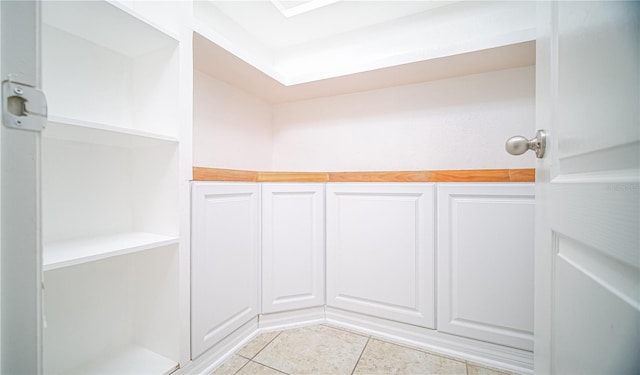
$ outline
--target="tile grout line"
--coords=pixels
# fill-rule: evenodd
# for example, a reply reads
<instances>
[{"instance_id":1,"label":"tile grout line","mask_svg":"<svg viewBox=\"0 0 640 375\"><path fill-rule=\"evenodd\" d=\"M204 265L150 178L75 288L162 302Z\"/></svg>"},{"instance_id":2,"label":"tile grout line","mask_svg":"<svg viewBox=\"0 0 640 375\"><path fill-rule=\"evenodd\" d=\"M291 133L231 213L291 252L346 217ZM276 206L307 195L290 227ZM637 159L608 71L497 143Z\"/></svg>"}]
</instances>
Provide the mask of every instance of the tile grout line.
<instances>
[{"instance_id":1,"label":"tile grout line","mask_svg":"<svg viewBox=\"0 0 640 375\"><path fill-rule=\"evenodd\" d=\"M371 338L369 335L367 338L367 342L366 342L364 347L363 347L362 351L359 356L357 361L350 375L353 375L358 366L361 359L371 339Z\"/></svg>"},{"instance_id":2,"label":"tile grout line","mask_svg":"<svg viewBox=\"0 0 640 375\"><path fill-rule=\"evenodd\" d=\"M280 335L283 331L278 331L278 333L267 343L251 358L249 359L252 360L256 357Z\"/></svg>"},{"instance_id":3,"label":"tile grout line","mask_svg":"<svg viewBox=\"0 0 640 375\"><path fill-rule=\"evenodd\" d=\"M319 325L336 330L356 335L363 337L371 338L373 336L366 334L362 333L355 330L350 330L350 329L339 326L329 325L330 324L321 323Z\"/></svg>"},{"instance_id":4,"label":"tile grout line","mask_svg":"<svg viewBox=\"0 0 640 375\"><path fill-rule=\"evenodd\" d=\"M270 344L283 332L281 331L279 331L277 335L276 335L269 341L259 350L251 357L248 357L237 353L235 354L243 358L247 359L251 361L259 354Z\"/></svg>"},{"instance_id":5,"label":"tile grout line","mask_svg":"<svg viewBox=\"0 0 640 375\"><path fill-rule=\"evenodd\" d=\"M281 333L283 331L279 331L278 333L255 354L250 358L248 358L239 354L233 354L239 356L248 360L243 366L234 373L234 375L237 374L245 367L251 362L253 362L264 366L265 365L256 361L253 361L253 359L278 337ZM279 370L274 369L274 370L279 371Z\"/></svg>"},{"instance_id":6,"label":"tile grout line","mask_svg":"<svg viewBox=\"0 0 640 375\"><path fill-rule=\"evenodd\" d=\"M267 343L246 363L252 362L271 369L285 375L289 375L289 374L260 362L253 360L263 351L277 338L278 338L283 331L278 331L278 333Z\"/></svg>"},{"instance_id":7,"label":"tile grout line","mask_svg":"<svg viewBox=\"0 0 640 375\"><path fill-rule=\"evenodd\" d=\"M234 371L234 375L239 373L243 368L247 366L251 361L249 358L246 363L242 366L235 372ZM243 357L242 356L240 357L245 358L247 357Z\"/></svg>"},{"instance_id":8,"label":"tile grout line","mask_svg":"<svg viewBox=\"0 0 640 375\"><path fill-rule=\"evenodd\" d=\"M248 359L246 363L239 369L234 373L234 375L239 374L242 370L244 368L251 363L254 363L268 368L278 372L279 373L286 375L291 375L289 374L272 367L266 365L259 362ZM246 360L246 357L242 357L245 358Z\"/></svg>"},{"instance_id":9,"label":"tile grout line","mask_svg":"<svg viewBox=\"0 0 640 375\"><path fill-rule=\"evenodd\" d=\"M267 365L256 361L250 360L250 362L252 362L268 368L278 372L279 373L286 375L290 375L290 374Z\"/></svg>"}]
</instances>

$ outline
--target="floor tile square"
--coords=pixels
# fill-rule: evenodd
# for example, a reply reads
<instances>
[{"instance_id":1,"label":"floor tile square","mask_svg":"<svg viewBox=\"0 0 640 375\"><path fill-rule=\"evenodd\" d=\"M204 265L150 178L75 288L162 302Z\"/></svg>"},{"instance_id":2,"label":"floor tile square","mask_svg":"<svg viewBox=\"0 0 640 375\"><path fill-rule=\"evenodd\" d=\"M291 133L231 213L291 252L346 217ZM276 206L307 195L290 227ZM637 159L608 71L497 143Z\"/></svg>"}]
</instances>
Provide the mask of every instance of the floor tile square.
<instances>
[{"instance_id":1,"label":"floor tile square","mask_svg":"<svg viewBox=\"0 0 640 375\"><path fill-rule=\"evenodd\" d=\"M283 373L281 372L263 365L252 361L250 361L247 365L242 368L236 375L283 375Z\"/></svg>"},{"instance_id":2,"label":"floor tile square","mask_svg":"<svg viewBox=\"0 0 640 375\"><path fill-rule=\"evenodd\" d=\"M368 340L368 337L321 325L304 327L283 331L253 359L255 361L288 374L320 374L327 375L340 374L349 375L354 368Z\"/></svg>"},{"instance_id":3,"label":"floor tile square","mask_svg":"<svg viewBox=\"0 0 640 375\"><path fill-rule=\"evenodd\" d=\"M354 374L367 375L375 375L400 374L404 375L441 374L457 374L466 375L466 363L457 361L390 343L374 339L370 339L355 369Z\"/></svg>"},{"instance_id":4,"label":"floor tile square","mask_svg":"<svg viewBox=\"0 0 640 375\"><path fill-rule=\"evenodd\" d=\"M238 355L234 355L230 358L219 367L215 371L210 374L212 375L232 375L236 374L239 370L249 362L249 360Z\"/></svg>"},{"instance_id":5,"label":"floor tile square","mask_svg":"<svg viewBox=\"0 0 640 375\"><path fill-rule=\"evenodd\" d=\"M467 374L470 375L507 375L510 373L495 370L475 365L468 363L467 366Z\"/></svg>"},{"instance_id":6,"label":"floor tile square","mask_svg":"<svg viewBox=\"0 0 640 375\"><path fill-rule=\"evenodd\" d=\"M249 359L251 359L257 354L277 336L281 332L277 331L272 332L268 332L257 335L254 339L242 348L237 354Z\"/></svg>"}]
</instances>

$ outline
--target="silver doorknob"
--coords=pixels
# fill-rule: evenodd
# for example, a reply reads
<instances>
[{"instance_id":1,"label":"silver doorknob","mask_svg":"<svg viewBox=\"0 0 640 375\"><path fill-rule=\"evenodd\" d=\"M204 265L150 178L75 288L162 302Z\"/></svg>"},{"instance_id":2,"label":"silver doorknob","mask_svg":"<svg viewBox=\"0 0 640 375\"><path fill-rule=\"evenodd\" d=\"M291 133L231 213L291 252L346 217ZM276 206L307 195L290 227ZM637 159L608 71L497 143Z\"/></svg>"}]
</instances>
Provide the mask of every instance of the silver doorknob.
<instances>
[{"instance_id":1,"label":"silver doorknob","mask_svg":"<svg viewBox=\"0 0 640 375\"><path fill-rule=\"evenodd\" d=\"M541 158L544 156L546 144L546 138L547 136L545 130L538 130L535 137L531 139L528 139L522 136L515 136L510 138L506 141L505 148L507 152L513 155L520 155L525 153L526 151L531 150L535 151L537 158Z\"/></svg>"}]
</instances>

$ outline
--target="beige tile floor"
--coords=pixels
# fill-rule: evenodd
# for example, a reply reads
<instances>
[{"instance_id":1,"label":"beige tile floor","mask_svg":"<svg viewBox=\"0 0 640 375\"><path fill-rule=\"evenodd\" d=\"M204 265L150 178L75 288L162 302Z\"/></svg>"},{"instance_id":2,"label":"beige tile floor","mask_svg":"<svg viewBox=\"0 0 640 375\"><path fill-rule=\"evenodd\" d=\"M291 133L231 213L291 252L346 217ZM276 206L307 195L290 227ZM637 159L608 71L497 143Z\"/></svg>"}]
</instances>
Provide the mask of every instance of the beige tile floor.
<instances>
[{"instance_id":1,"label":"beige tile floor","mask_svg":"<svg viewBox=\"0 0 640 375\"><path fill-rule=\"evenodd\" d=\"M330 375L376 375L399 374L406 375L421 374L503 375L508 373L486 368L458 359L446 357L396 344L329 325L313 325L276 332L263 333L250 342L214 371L212 375L246 375L250 374L279 375L315 374Z\"/></svg>"}]
</instances>

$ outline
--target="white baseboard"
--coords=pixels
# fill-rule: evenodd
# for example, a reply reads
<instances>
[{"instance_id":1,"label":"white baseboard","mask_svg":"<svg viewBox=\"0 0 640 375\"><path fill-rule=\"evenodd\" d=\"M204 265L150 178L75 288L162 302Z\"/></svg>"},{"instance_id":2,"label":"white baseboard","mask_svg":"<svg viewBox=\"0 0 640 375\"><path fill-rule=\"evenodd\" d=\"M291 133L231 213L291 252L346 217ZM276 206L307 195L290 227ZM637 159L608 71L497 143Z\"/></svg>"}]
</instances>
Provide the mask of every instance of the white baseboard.
<instances>
[{"instance_id":1,"label":"white baseboard","mask_svg":"<svg viewBox=\"0 0 640 375\"><path fill-rule=\"evenodd\" d=\"M263 332L274 331L314 324L320 324L325 322L324 306L262 315L257 316L245 324L201 355L178 370L173 374L180 375L190 375L195 374L206 375L212 372L259 334Z\"/></svg>"},{"instance_id":2,"label":"white baseboard","mask_svg":"<svg viewBox=\"0 0 640 375\"><path fill-rule=\"evenodd\" d=\"M260 333L285 329L314 324L329 324L364 334L439 354L469 361L479 365L524 374L533 374L533 352L517 349L443 333L434 330L379 318L326 306L260 315L248 322L217 344L176 372L177 375L209 374Z\"/></svg>"},{"instance_id":3,"label":"white baseboard","mask_svg":"<svg viewBox=\"0 0 640 375\"><path fill-rule=\"evenodd\" d=\"M533 374L533 353L524 350L512 348L443 333L433 330L347 311L327 306L325 310L326 322L341 327L372 336L418 348L438 354L442 354L466 360L477 364L524 374Z\"/></svg>"}]
</instances>

